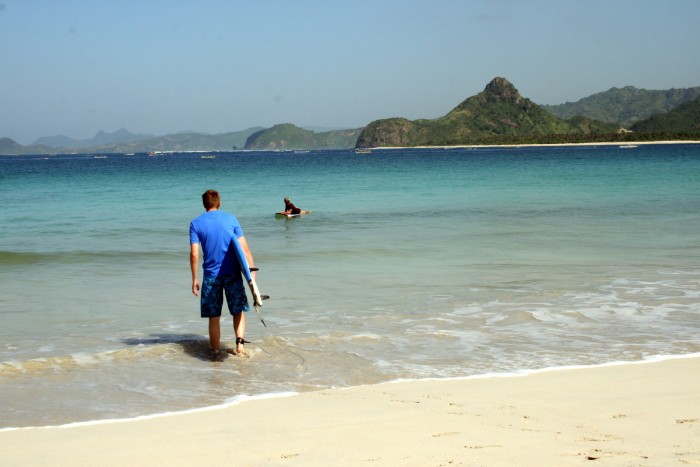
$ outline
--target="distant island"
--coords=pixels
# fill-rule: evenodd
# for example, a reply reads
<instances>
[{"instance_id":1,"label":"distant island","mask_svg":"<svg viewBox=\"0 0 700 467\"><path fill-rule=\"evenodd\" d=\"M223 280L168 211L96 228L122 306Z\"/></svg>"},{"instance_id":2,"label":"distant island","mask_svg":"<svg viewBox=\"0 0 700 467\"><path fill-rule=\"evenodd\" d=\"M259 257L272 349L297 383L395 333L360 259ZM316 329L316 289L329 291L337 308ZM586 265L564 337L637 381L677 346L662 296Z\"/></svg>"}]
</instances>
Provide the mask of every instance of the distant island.
<instances>
[{"instance_id":1,"label":"distant island","mask_svg":"<svg viewBox=\"0 0 700 467\"><path fill-rule=\"evenodd\" d=\"M126 144L156 138L156 135L140 134L133 134L124 128L122 128L113 133L108 133L100 130L93 138L81 140L77 140L63 135L44 137L38 138L33 145L38 145L59 148L85 148L96 147L120 144Z\"/></svg>"},{"instance_id":2,"label":"distant island","mask_svg":"<svg viewBox=\"0 0 700 467\"><path fill-rule=\"evenodd\" d=\"M496 77L477 95L467 98L444 116L436 119L410 120L398 117L373 121L363 128L334 130L317 132L287 123L275 125L270 128L252 127L245 130L216 134L185 132L162 136L131 133L123 128L113 133L99 132L92 139L76 140L62 135L38 138L33 145L24 146L8 138L0 138L0 154L7 155L73 153L122 153L196 151L346 149L355 148L478 145L537 144L681 140L700 140L700 87L654 91L639 89L633 87L615 88L586 97L576 102L541 106L520 95L514 85L504 78Z\"/></svg>"}]
</instances>

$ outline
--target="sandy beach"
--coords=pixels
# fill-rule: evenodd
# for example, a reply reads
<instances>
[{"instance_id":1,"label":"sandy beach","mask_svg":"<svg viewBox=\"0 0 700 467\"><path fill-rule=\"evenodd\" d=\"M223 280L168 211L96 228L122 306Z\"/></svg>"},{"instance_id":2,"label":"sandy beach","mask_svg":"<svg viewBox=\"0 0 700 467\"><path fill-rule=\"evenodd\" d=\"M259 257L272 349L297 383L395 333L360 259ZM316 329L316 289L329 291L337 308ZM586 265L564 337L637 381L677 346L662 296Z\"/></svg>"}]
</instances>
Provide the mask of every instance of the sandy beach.
<instances>
[{"instance_id":1,"label":"sandy beach","mask_svg":"<svg viewBox=\"0 0 700 467\"><path fill-rule=\"evenodd\" d=\"M433 149L437 148L444 149L453 149L500 148L556 147L584 147L607 146L617 146L623 148L633 148L638 146L651 145L666 145L689 144L700 144L700 140L661 140L659 141L624 141L612 142L608 141L575 143L532 143L516 144L470 145L431 146L420 146L412 147L414 149L422 148L427 149ZM395 149L411 149L411 147L383 146L370 149L382 150Z\"/></svg>"},{"instance_id":2,"label":"sandy beach","mask_svg":"<svg viewBox=\"0 0 700 467\"><path fill-rule=\"evenodd\" d=\"M587 465L670 465L700 464L700 356L654 362L538 372L530 375L452 380L411 381L306 393L292 396L254 400L222 408L123 421L56 427L0 431L0 456L3 465L238 465L399 465L424 466L471 465L533 465L544 466Z\"/></svg>"}]
</instances>

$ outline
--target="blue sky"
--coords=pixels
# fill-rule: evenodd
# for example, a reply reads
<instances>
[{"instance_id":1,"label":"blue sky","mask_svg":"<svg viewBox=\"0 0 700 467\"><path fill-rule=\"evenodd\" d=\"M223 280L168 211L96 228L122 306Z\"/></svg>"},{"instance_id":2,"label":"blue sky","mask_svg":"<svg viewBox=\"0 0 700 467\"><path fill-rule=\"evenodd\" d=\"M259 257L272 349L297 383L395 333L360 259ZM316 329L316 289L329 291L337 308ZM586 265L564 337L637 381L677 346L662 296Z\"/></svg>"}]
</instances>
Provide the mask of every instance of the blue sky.
<instances>
[{"instance_id":1,"label":"blue sky","mask_svg":"<svg viewBox=\"0 0 700 467\"><path fill-rule=\"evenodd\" d=\"M165 134L186 131L218 133L281 123L334 128L359 128L376 119L389 117L434 118L445 114L464 99L478 93L496 75L509 79L523 95L540 104L560 104L626 84L650 90L700 86L700 0L492 0L488 1L450 0L248 0L0 0L0 135L28 145L41 136L65 135L80 139L92 137L99 130L112 132L124 127L134 133Z\"/></svg>"}]
</instances>

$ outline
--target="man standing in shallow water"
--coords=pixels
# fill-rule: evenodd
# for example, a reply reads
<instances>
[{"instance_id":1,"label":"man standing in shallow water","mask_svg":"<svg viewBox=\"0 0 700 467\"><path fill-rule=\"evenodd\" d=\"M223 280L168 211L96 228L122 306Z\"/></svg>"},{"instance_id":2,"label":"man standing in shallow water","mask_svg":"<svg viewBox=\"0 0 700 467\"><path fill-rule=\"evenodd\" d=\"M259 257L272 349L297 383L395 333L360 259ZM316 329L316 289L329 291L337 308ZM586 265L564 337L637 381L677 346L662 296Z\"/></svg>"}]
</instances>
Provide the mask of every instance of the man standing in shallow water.
<instances>
[{"instance_id":1,"label":"man standing in shallow water","mask_svg":"<svg viewBox=\"0 0 700 467\"><path fill-rule=\"evenodd\" d=\"M202 200L206 212L193 220L190 225L190 264L192 276L192 293L199 297L200 283L197 277L200 245L203 253L203 277L201 285L201 318L209 318L209 337L213 357L217 359L220 355L220 319L223 303L223 296L225 292L229 310L233 317L233 326L236 339L236 355L249 356L244 348L244 338L246 325L244 312L248 311L249 307L240 270L232 242L233 234L237 237L244 251L250 268L254 267L253 257L246 240L239 222L235 216L220 210L220 194L214 190L209 190L202 194ZM254 279L256 272L252 272Z\"/></svg>"}]
</instances>

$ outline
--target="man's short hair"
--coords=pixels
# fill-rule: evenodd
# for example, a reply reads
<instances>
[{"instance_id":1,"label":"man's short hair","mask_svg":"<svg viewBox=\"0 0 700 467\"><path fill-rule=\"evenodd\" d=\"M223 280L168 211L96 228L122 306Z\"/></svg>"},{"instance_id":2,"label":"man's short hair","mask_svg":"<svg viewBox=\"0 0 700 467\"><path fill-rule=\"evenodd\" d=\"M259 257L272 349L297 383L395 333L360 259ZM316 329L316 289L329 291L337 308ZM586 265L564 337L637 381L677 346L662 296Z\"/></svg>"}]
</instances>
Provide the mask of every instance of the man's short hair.
<instances>
[{"instance_id":1,"label":"man's short hair","mask_svg":"<svg viewBox=\"0 0 700 467\"><path fill-rule=\"evenodd\" d=\"M203 205L206 210L209 210L213 208L220 208L220 197L219 193L215 190L210 189L203 193L202 196Z\"/></svg>"}]
</instances>

